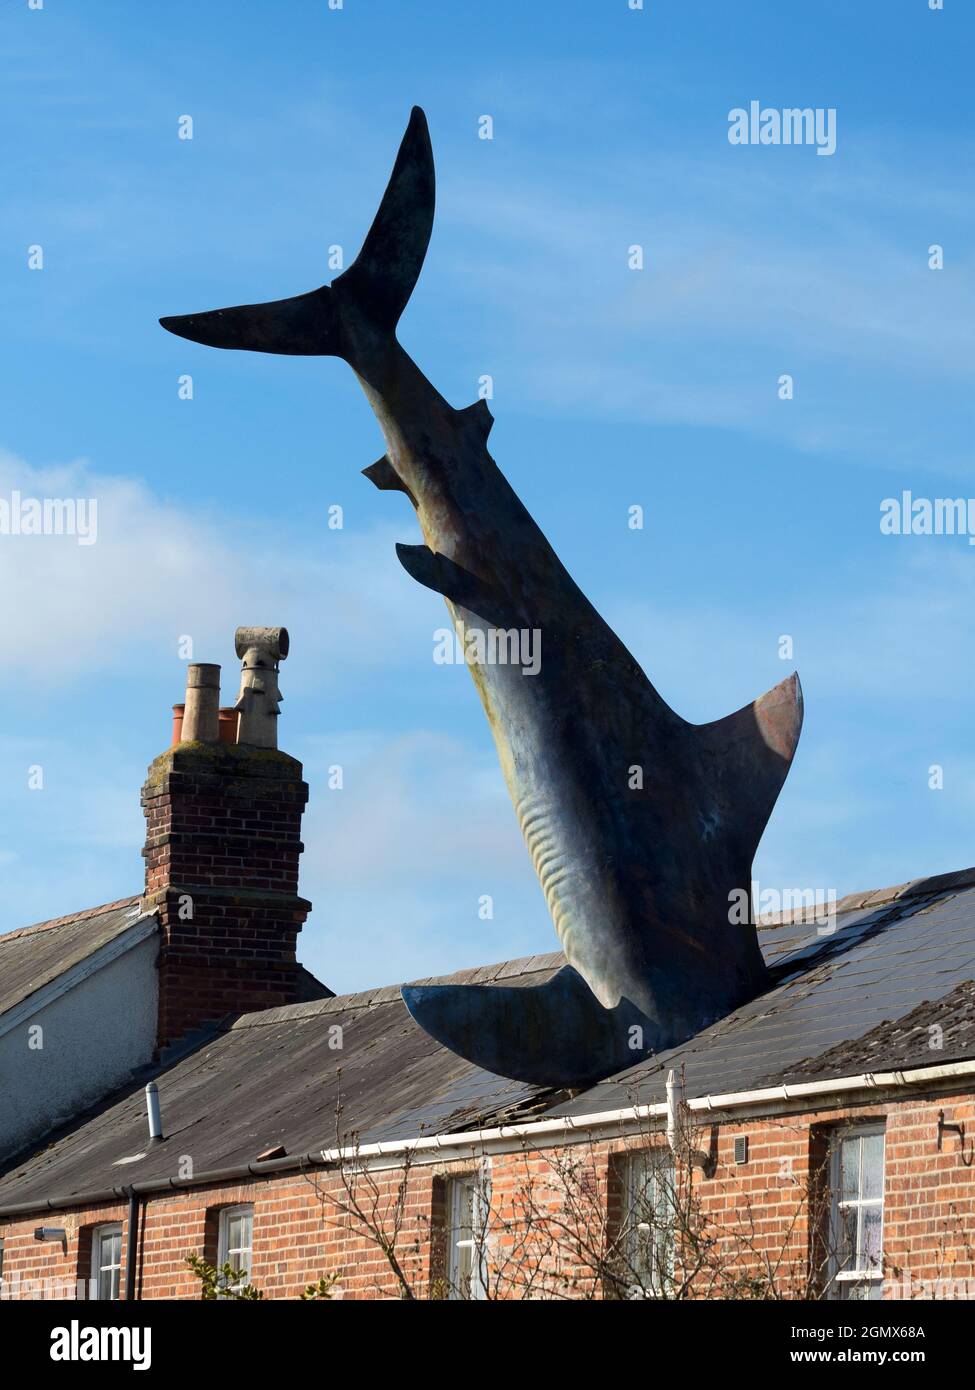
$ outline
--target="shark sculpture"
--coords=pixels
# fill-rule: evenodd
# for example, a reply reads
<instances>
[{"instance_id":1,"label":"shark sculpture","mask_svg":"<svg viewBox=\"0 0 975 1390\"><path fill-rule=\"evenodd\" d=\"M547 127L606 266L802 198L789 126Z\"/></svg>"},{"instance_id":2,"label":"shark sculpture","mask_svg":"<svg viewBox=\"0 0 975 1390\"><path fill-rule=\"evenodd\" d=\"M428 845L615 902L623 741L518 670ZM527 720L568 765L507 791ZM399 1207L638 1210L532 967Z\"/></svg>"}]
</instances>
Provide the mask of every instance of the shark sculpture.
<instances>
[{"instance_id":1,"label":"shark sculpture","mask_svg":"<svg viewBox=\"0 0 975 1390\"><path fill-rule=\"evenodd\" d=\"M425 259L434 219L434 165L426 118L414 107L382 202L356 261L330 284L290 299L161 319L166 330L208 346L282 354L336 356L352 367L379 422L387 452L363 472L379 489L402 491L415 508L425 544L397 546L399 559L412 578L443 596L456 626L477 649L498 651L497 634L527 631L541 636L541 664L533 675L513 661L486 661L469 666L492 730L506 783L567 962L546 984L531 987L427 985L403 987L405 1003L422 1028L455 1052L497 1074L545 1086L585 1085L679 1042L762 991L768 980L750 911L736 913L733 905L749 898L753 856L793 758L802 723L802 697L796 674L736 713L706 725L691 725L668 707L629 652L580 591L490 455L486 444L493 420L485 400L456 410L435 389L397 341L396 329Z\"/></svg>"}]
</instances>

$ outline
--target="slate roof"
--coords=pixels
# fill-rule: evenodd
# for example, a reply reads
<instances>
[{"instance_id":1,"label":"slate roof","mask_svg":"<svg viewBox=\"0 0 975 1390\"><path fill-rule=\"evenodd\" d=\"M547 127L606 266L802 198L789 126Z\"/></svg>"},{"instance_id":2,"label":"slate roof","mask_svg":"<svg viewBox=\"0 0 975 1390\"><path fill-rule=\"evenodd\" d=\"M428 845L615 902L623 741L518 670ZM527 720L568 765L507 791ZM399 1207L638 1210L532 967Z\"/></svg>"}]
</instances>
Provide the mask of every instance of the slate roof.
<instances>
[{"instance_id":1,"label":"slate roof","mask_svg":"<svg viewBox=\"0 0 975 1390\"><path fill-rule=\"evenodd\" d=\"M78 1193L93 1193L173 1175L182 1155L190 1155L197 1175L251 1162L272 1145L283 1144L291 1156L317 1151L356 1131L364 1142L463 1129L485 1122L485 1117L529 1116L544 1102L533 1088L491 1075L453 1055L419 1029L406 1010L397 986L244 1015L183 1059L135 1078L124 1094L0 1179L0 1208ZM510 964L457 973L449 979L466 984L502 978L511 985L541 983L563 964L559 954L524 961L519 972ZM165 1141L148 1147L143 1087L150 1074L158 1076ZM136 1162L118 1162L144 1152Z\"/></svg>"},{"instance_id":2,"label":"slate roof","mask_svg":"<svg viewBox=\"0 0 975 1390\"><path fill-rule=\"evenodd\" d=\"M271 1146L281 1144L292 1157L329 1148L355 1130L362 1143L463 1130L555 1114L583 1115L663 1099L667 1069L684 1066L688 1096L758 1088L794 1075L807 1079L975 1057L971 982L975 980L975 870L842 900L835 933L823 937L801 920L763 925L759 935L776 983L769 992L680 1046L570 1098L492 1076L446 1051L413 1023L395 986L243 1016L158 1072L166 1141L145 1146L144 1077L0 1179L0 1209L110 1191L127 1183L167 1182L181 1155L191 1155L197 1178L250 1163ZM558 952L451 975L451 983L542 984L564 963ZM929 1022L943 1024L945 1047L936 1053L922 1046Z\"/></svg>"},{"instance_id":3,"label":"slate roof","mask_svg":"<svg viewBox=\"0 0 975 1390\"><path fill-rule=\"evenodd\" d=\"M132 928L143 917L138 896L0 935L0 1017L4 1014Z\"/></svg>"},{"instance_id":4,"label":"slate roof","mask_svg":"<svg viewBox=\"0 0 975 1390\"><path fill-rule=\"evenodd\" d=\"M963 1028L948 1030L949 1049L906 1052L895 1032L882 1027L913 1014L915 1024L927 1014L936 1022L935 1004L975 978L975 870L890 890L900 896L866 895L865 906L842 906L833 935L819 935L815 927L778 956L765 949L777 984L771 990L683 1044L602 1083L555 1111L562 1115L623 1108L637 1095L641 1104L664 1100L667 1070L683 1069L688 1096L718 1095L776 1085L790 1076L807 1080L900 1067L911 1054L916 1067L975 1057L975 1039ZM849 1045L873 1033L873 1041L858 1049Z\"/></svg>"},{"instance_id":5,"label":"slate roof","mask_svg":"<svg viewBox=\"0 0 975 1390\"><path fill-rule=\"evenodd\" d=\"M139 895L23 928L0 935L0 1017L93 955L152 914L143 914ZM333 997L334 993L303 966L299 966L297 993L300 1002Z\"/></svg>"},{"instance_id":6,"label":"slate roof","mask_svg":"<svg viewBox=\"0 0 975 1390\"><path fill-rule=\"evenodd\" d=\"M975 981L969 980L935 1002L926 1001L900 1019L884 1022L857 1039L843 1042L823 1054L776 1075L776 1081L791 1082L860 1074L882 1070L907 1070L975 1058Z\"/></svg>"}]
</instances>

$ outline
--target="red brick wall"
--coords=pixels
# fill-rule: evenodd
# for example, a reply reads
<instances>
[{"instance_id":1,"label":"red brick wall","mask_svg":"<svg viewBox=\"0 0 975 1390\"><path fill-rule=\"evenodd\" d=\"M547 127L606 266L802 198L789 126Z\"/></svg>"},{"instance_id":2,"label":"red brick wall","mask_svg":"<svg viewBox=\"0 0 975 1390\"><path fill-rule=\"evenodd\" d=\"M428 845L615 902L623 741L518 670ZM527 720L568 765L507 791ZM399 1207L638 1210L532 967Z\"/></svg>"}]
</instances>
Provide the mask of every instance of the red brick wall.
<instances>
[{"instance_id":1,"label":"red brick wall","mask_svg":"<svg viewBox=\"0 0 975 1390\"><path fill-rule=\"evenodd\" d=\"M713 1170L694 1169L693 1192L711 1233L724 1234L732 1266L757 1273L776 1263L779 1292L800 1295L813 1236L806 1196L830 1131L848 1122L883 1120L886 1124L884 1248L888 1296L903 1296L905 1273L918 1297L920 1280L968 1280L967 1296L975 1295L975 1168L964 1163L957 1135L946 1134L940 1154L937 1148L937 1112L975 1132L975 1096L955 1094L740 1122L696 1130L695 1143L714 1160ZM138 1272L141 1298L199 1298L199 1285L184 1263L187 1252L215 1256L216 1213L222 1205L254 1203L253 1282L270 1298L293 1298L322 1275L340 1275L336 1293L344 1298L398 1297L402 1292L388 1262L356 1218L347 1212L348 1195L337 1172L318 1168L303 1176L290 1175L149 1197L144 1209ZM612 1225L615 1156L629 1147L663 1142L659 1136L490 1155L492 1279L512 1258L526 1260L518 1225L529 1183L542 1206L555 1169L569 1162L576 1166L577 1188ZM127 1220L123 1204L0 1222L8 1291L16 1292L16 1277L74 1281L88 1228L95 1223ZM418 1164L408 1175L397 1251L406 1282L418 1297L428 1297L442 1266L443 1178L471 1164ZM557 1252L555 1281L560 1297L601 1296L602 1288L573 1253L560 1200L551 1197ZM403 1175L399 1169L375 1174L356 1194L365 1211L392 1214ZM65 1226L67 1250L33 1240L35 1224ZM749 1162L735 1165L734 1138L741 1133L749 1137ZM720 1282L710 1275L695 1288L699 1296L720 1296ZM518 1296L509 1268L503 1292Z\"/></svg>"},{"instance_id":2,"label":"red brick wall","mask_svg":"<svg viewBox=\"0 0 975 1390\"><path fill-rule=\"evenodd\" d=\"M281 753L220 744L184 746L169 750L153 762L141 797L146 819L146 905L157 908L161 920L159 1043L176 1039L205 1020L294 1002L297 982L296 939L311 905L297 896L302 814L308 793L298 762Z\"/></svg>"}]
</instances>

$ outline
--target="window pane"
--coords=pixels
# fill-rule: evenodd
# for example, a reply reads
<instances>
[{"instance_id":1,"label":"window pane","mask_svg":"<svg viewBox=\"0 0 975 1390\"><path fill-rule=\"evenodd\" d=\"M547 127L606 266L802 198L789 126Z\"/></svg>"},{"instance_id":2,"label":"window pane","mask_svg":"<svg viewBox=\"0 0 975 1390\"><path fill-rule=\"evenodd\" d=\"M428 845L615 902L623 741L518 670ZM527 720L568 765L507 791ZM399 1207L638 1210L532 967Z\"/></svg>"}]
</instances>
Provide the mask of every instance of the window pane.
<instances>
[{"instance_id":1,"label":"window pane","mask_svg":"<svg viewBox=\"0 0 975 1390\"><path fill-rule=\"evenodd\" d=\"M228 1264L244 1276L249 1276L252 1259L253 1227L253 1208L247 1207L235 1210L225 1209L220 1216L218 1255L218 1267ZM246 1281L242 1278L237 1285Z\"/></svg>"},{"instance_id":2,"label":"window pane","mask_svg":"<svg viewBox=\"0 0 975 1390\"><path fill-rule=\"evenodd\" d=\"M839 1142L837 1188L833 1195L834 1274L880 1274L882 1269L884 1162L885 1137L883 1131L860 1131L846 1134ZM882 1297L883 1279L838 1280L833 1296L845 1300L868 1300Z\"/></svg>"},{"instance_id":3,"label":"window pane","mask_svg":"<svg viewBox=\"0 0 975 1390\"><path fill-rule=\"evenodd\" d=\"M456 1182L456 1203L454 1219L454 1234L456 1240L471 1240L473 1235L474 1201L475 1190L473 1181L465 1179Z\"/></svg>"},{"instance_id":4,"label":"window pane","mask_svg":"<svg viewBox=\"0 0 975 1390\"><path fill-rule=\"evenodd\" d=\"M860 1137L852 1137L841 1140L840 1163L840 1201L856 1200L860 1196L859 1187Z\"/></svg>"},{"instance_id":5,"label":"window pane","mask_svg":"<svg viewBox=\"0 0 975 1390\"><path fill-rule=\"evenodd\" d=\"M627 1187L626 1202L628 1278L634 1280L634 1296L662 1291L664 1280L672 1271L673 1253L672 1168L662 1155L639 1153L630 1156L627 1166Z\"/></svg>"},{"instance_id":6,"label":"window pane","mask_svg":"<svg viewBox=\"0 0 975 1390\"><path fill-rule=\"evenodd\" d=\"M862 1136L862 1197L866 1199L883 1197L884 1161L884 1137L881 1133Z\"/></svg>"},{"instance_id":7,"label":"window pane","mask_svg":"<svg viewBox=\"0 0 975 1390\"><path fill-rule=\"evenodd\" d=\"M856 1267L855 1260L858 1241L858 1208L854 1205L839 1208L836 1213L835 1228L835 1258L837 1267L840 1271Z\"/></svg>"},{"instance_id":8,"label":"window pane","mask_svg":"<svg viewBox=\"0 0 975 1390\"><path fill-rule=\"evenodd\" d=\"M479 1193L477 1178L464 1177L450 1180L448 1188L448 1298L465 1300L483 1296L480 1283L474 1275L482 1252L477 1248L479 1233L476 1218L485 1197Z\"/></svg>"},{"instance_id":9,"label":"window pane","mask_svg":"<svg viewBox=\"0 0 975 1390\"><path fill-rule=\"evenodd\" d=\"M119 1294L121 1251L121 1230L104 1230L94 1233L93 1250L94 1277L95 1283L95 1297L101 1300L118 1300Z\"/></svg>"},{"instance_id":10,"label":"window pane","mask_svg":"<svg viewBox=\"0 0 975 1390\"><path fill-rule=\"evenodd\" d=\"M862 1208L861 1225L861 1243L858 1267L866 1269L879 1269L881 1264L882 1220L882 1208L880 1204L867 1205Z\"/></svg>"},{"instance_id":11,"label":"window pane","mask_svg":"<svg viewBox=\"0 0 975 1390\"><path fill-rule=\"evenodd\" d=\"M471 1299L471 1283L473 1268L473 1248L471 1244L466 1244L458 1248L456 1282L458 1296L462 1299Z\"/></svg>"},{"instance_id":12,"label":"window pane","mask_svg":"<svg viewBox=\"0 0 975 1390\"><path fill-rule=\"evenodd\" d=\"M243 1219L240 1214L233 1214L228 1218L227 1227L227 1242L228 1252L235 1252L242 1247Z\"/></svg>"},{"instance_id":13,"label":"window pane","mask_svg":"<svg viewBox=\"0 0 975 1390\"><path fill-rule=\"evenodd\" d=\"M252 1211L239 1214L238 1221L237 1243L232 1260L236 1268L240 1269L245 1276L249 1274L252 1260L252 1240L253 1218Z\"/></svg>"},{"instance_id":14,"label":"window pane","mask_svg":"<svg viewBox=\"0 0 975 1390\"><path fill-rule=\"evenodd\" d=\"M656 1169L654 1181L654 1211L658 1224L664 1224L669 1225L672 1219L672 1196L674 1175L672 1167L664 1166Z\"/></svg>"}]
</instances>

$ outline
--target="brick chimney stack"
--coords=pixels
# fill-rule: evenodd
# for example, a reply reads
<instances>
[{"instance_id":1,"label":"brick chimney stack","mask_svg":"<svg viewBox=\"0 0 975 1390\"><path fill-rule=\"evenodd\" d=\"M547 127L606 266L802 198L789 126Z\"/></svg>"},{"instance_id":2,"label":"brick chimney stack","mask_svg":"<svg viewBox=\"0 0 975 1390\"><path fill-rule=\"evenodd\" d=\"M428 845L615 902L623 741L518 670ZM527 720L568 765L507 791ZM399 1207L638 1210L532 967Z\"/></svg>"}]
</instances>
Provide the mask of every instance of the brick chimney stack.
<instances>
[{"instance_id":1,"label":"brick chimney stack","mask_svg":"<svg viewBox=\"0 0 975 1390\"><path fill-rule=\"evenodd\" d=\"M247 709L249 724L219 707L219 666L190 666L181 739L152 762L141 797L147 824L145 908L158 912L161 926L158 1044L163 1047L204 1023L234 1013L295 1003L300 970L296 958L296 938L312 905L297 895L302 817L308 794L300 763L277 749L277 670L289 647L285 629L247 629L238 631L238 651L245 659L238 711ZM250 727L259 743L236 741Z\"/></svg>"}]
</instances>

